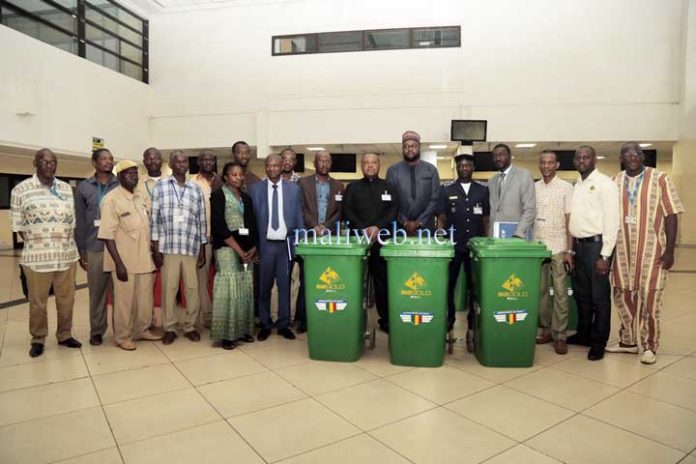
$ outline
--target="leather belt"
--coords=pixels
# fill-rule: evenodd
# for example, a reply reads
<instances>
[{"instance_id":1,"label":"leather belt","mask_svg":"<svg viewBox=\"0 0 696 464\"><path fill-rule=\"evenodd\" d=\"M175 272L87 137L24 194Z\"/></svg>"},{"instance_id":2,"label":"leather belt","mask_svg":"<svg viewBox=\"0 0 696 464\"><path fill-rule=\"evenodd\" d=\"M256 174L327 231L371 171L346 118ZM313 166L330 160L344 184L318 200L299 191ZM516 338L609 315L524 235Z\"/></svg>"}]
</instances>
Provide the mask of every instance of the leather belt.
<instances>
[{"instance_id":1,"label":"leather belt","mask_svg":"<svg viewBox=\"0 0 696 464\"><path fill-rule=\"evenodd\" d=\"M593 236L581 238L574 238L574 240L580 243L603 242L602 241L602 236L603 235L599 234Z\"/></svg>"}]
</instances>

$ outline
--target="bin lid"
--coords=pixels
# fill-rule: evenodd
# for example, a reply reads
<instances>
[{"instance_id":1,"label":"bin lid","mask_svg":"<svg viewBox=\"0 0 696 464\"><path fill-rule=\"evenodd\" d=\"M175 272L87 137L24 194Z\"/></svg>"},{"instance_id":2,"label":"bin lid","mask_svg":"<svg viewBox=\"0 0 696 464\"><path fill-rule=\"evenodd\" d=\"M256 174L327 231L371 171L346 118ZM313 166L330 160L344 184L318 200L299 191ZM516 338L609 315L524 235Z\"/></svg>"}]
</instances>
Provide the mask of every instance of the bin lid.
<instances>
[{"instance_id":1,"label":"bin lid","mask_svg":"<svg viewBox=\"0 0 696 464\"><path fill-rule=\"evenodd\" d=\"M508 257L516 257L545 258L551 256L551 252L542 241L531 241L519 238L500 238L476 237L469 240L468 245L474 256L485 258Z\"/></svg>"},{"instance_id":2,"label":"bin lid","mask_svg":"<svg viewBox=\"0 0 696 464\"><path fill-rule=\"evenodd\" d=\"M309 239L305 242L301 240L295 247L296 253L303 256L364 256L369 248L369 244L355 237L349 237L347 240L345 236L326 236L322 237L317 237L316 241Z\"/></svg>"},{"instance_id":3,"label":"bin lid","mask_svg":"<svg viewBox=\"0 0 696 464\"><path fill-rule=\"evenodd\" d=\"M379 254L384 257L419 257L452 258L454 255L454 245L450 240L445 241L440 239L442 243L438 243L433 239L428 240L426 236L421 239L417 237L408 237L404 240L402 239L396 240L392 239L386 240Z\"/></svg>"}]
</instances>

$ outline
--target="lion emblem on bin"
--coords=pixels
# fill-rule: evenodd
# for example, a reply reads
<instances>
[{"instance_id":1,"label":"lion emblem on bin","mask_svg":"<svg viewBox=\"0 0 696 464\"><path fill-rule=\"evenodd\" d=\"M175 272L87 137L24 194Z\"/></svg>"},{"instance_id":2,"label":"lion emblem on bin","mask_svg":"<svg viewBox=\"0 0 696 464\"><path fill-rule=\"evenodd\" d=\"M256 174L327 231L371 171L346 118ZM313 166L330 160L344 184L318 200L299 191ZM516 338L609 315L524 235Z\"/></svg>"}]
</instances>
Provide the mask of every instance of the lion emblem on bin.
<instances>
[{"instance_id":1,"label":"lion emblem on bin","mask_svg":"<svg viewBox=\"0 0 696 464\"><path fill-rule=\"evenodd\" d=\"M510 292L514 292L518 290L523 284L522 280L517 276L513 272L508 278L501 286L506 290Z\"/></svg>"},{"instance_id":2,"label":"lion emblem on bin","mask_svg":"<svg viewBox=\"0 0 696 464\"><path fill-rule=\"evenodd\" d=\"M406 281L404 285L409 288L415 291L424 286L426 282L423 276L416 272L414 272Z\"/></svg>"},{"instance_id":3,"label":"lion emblem on bin","mask_svg":"<svg viewBox=\"0 0 696 464\"><path fill-rule=\"evenodd\" d=\"M328 285L330 285L334 282L340 278L339 274L334 270L330 267L327 267L325 271L319 276L319 279L323 282Z\"/></svg>"}]
</instances>

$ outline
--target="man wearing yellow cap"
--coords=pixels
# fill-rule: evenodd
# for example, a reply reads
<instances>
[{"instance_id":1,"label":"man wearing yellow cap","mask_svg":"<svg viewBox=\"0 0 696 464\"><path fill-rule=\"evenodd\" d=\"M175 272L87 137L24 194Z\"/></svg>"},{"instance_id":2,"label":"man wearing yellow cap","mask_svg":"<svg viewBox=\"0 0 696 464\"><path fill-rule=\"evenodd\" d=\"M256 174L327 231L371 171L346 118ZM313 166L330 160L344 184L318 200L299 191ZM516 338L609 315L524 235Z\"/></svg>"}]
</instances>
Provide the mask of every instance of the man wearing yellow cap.
<instances>
[{"instance_id":1,"label":"man wearing yellow cap","mask_svg":"<svg viewBox=\"0 0 696 464\"><path fill-rule=\"evenodd\" d=\"M104 241L109 254L104 260L104 270L115 273L114 286L114 336L116 344L122 349L130 351L136 349L133 340L157 340L161 338L149 332L152 317L154 272L155 267L150 248L150 224L146 207L146 199L135 189L138 183L138 172L137 165L128 159L118 163L114 170L121 186L108 193L103 201L98 238Z\"/></svg>"}]
</instances>

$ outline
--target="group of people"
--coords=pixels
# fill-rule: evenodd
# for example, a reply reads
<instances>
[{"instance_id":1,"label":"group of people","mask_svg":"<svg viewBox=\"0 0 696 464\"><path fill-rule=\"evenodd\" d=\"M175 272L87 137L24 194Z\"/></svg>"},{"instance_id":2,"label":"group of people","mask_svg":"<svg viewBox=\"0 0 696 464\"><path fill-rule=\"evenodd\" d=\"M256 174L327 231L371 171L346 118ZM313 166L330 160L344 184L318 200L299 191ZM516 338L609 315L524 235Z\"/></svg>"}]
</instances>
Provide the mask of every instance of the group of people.
<instances>
[{"instance_id":1,"label":"group of people","mask_svg":"<svg viewBox=\"0 0 696 464\"><path fill-rule=\"evenodd\" d=\"M369 152L360 159L363 178L345 186L331 176L331 154L325 150L314 154L314 174L301 178L294 170L297 154L289 148L266 157L264 180L249 171L250 146L241 140L232 146L233 160L216 173L216 158L209 150L199 153L197 175L188 176L189 159L181 150L170 153L171 176L162 176L162 154L150 147L142 155L147 174L139 176L137 164L128 160L115 164L108 149L95 150L92 156L95 175L79 184L74 195L71 187L55 177L57 158L48 148L35 153L36 174L12 189L12 226L25 240L21 263L27 277L30 306L31 357L42 355L47 332L46 301L53 285L58 315L58 344L79 349L71 330L75 271L78 264L87 272L90 313L90 345L101 345L107 328L107 293L113 294L113 328L115 343L124 350L134 350L136 340L160 340L166 345L175 342L179 328L190 341L199 342L201 327L210 328L210 339L231 350L238 342L266 341L274 327L279 335L292 340L291 294L293 266L299 267L295 320L299 333L308 330L300 258L295 255L293 239L296 229L314 230L319 236L341 220L348 228L360 230L373 241L367 267L374 286L379 328L389 332L387 270L376 236L396 223L411 236L421 229L454 228L455 254L449 266L447 325L450 330L455 322L455 288L462 266L471 289L471 263L467 243L472 237L498 234L500 224L512 225L512 236L542 240L552 252L551 260L543 264L538 343L553 343L557 353L566 354L568 342L590 346L588 359L599 360L608 351L638 353L642 344L641 362L654 363L659 341L659 312L669 267L673 266L678 214L684 211L670 177L644 165L642 147L632 142L622 145L621 160L626 169L610 179L596 169L596 151L588 145L577 149L574 162L580 177L574 186L555 175L560 166L554 151L543 151L538 162L542 179L535 183L530 172L512 165L512 150L505 144L495 145L492 158L498 171L486 185L473 180L474 156L465 154L455 156L457 179L441 186L437 168L421 158L419 133L407 130L402 136L402 160L388 168L386 179L380 179L380 156ZM568 304L565 274L571 273L578 314L577 334L567 338ZM608 348L612 285L622 324L620 342ZM472 291L468 294L467 349L473 350ZM161 322L153 315L155 282L161 285ZM271 290L277 286L277 318L271 316ZM556 291L552 306L548 300L549 285ZM210 265L215 266L210 299ZM260 328L255 335L255 317Z\"/></svg>"}]
</instances>

